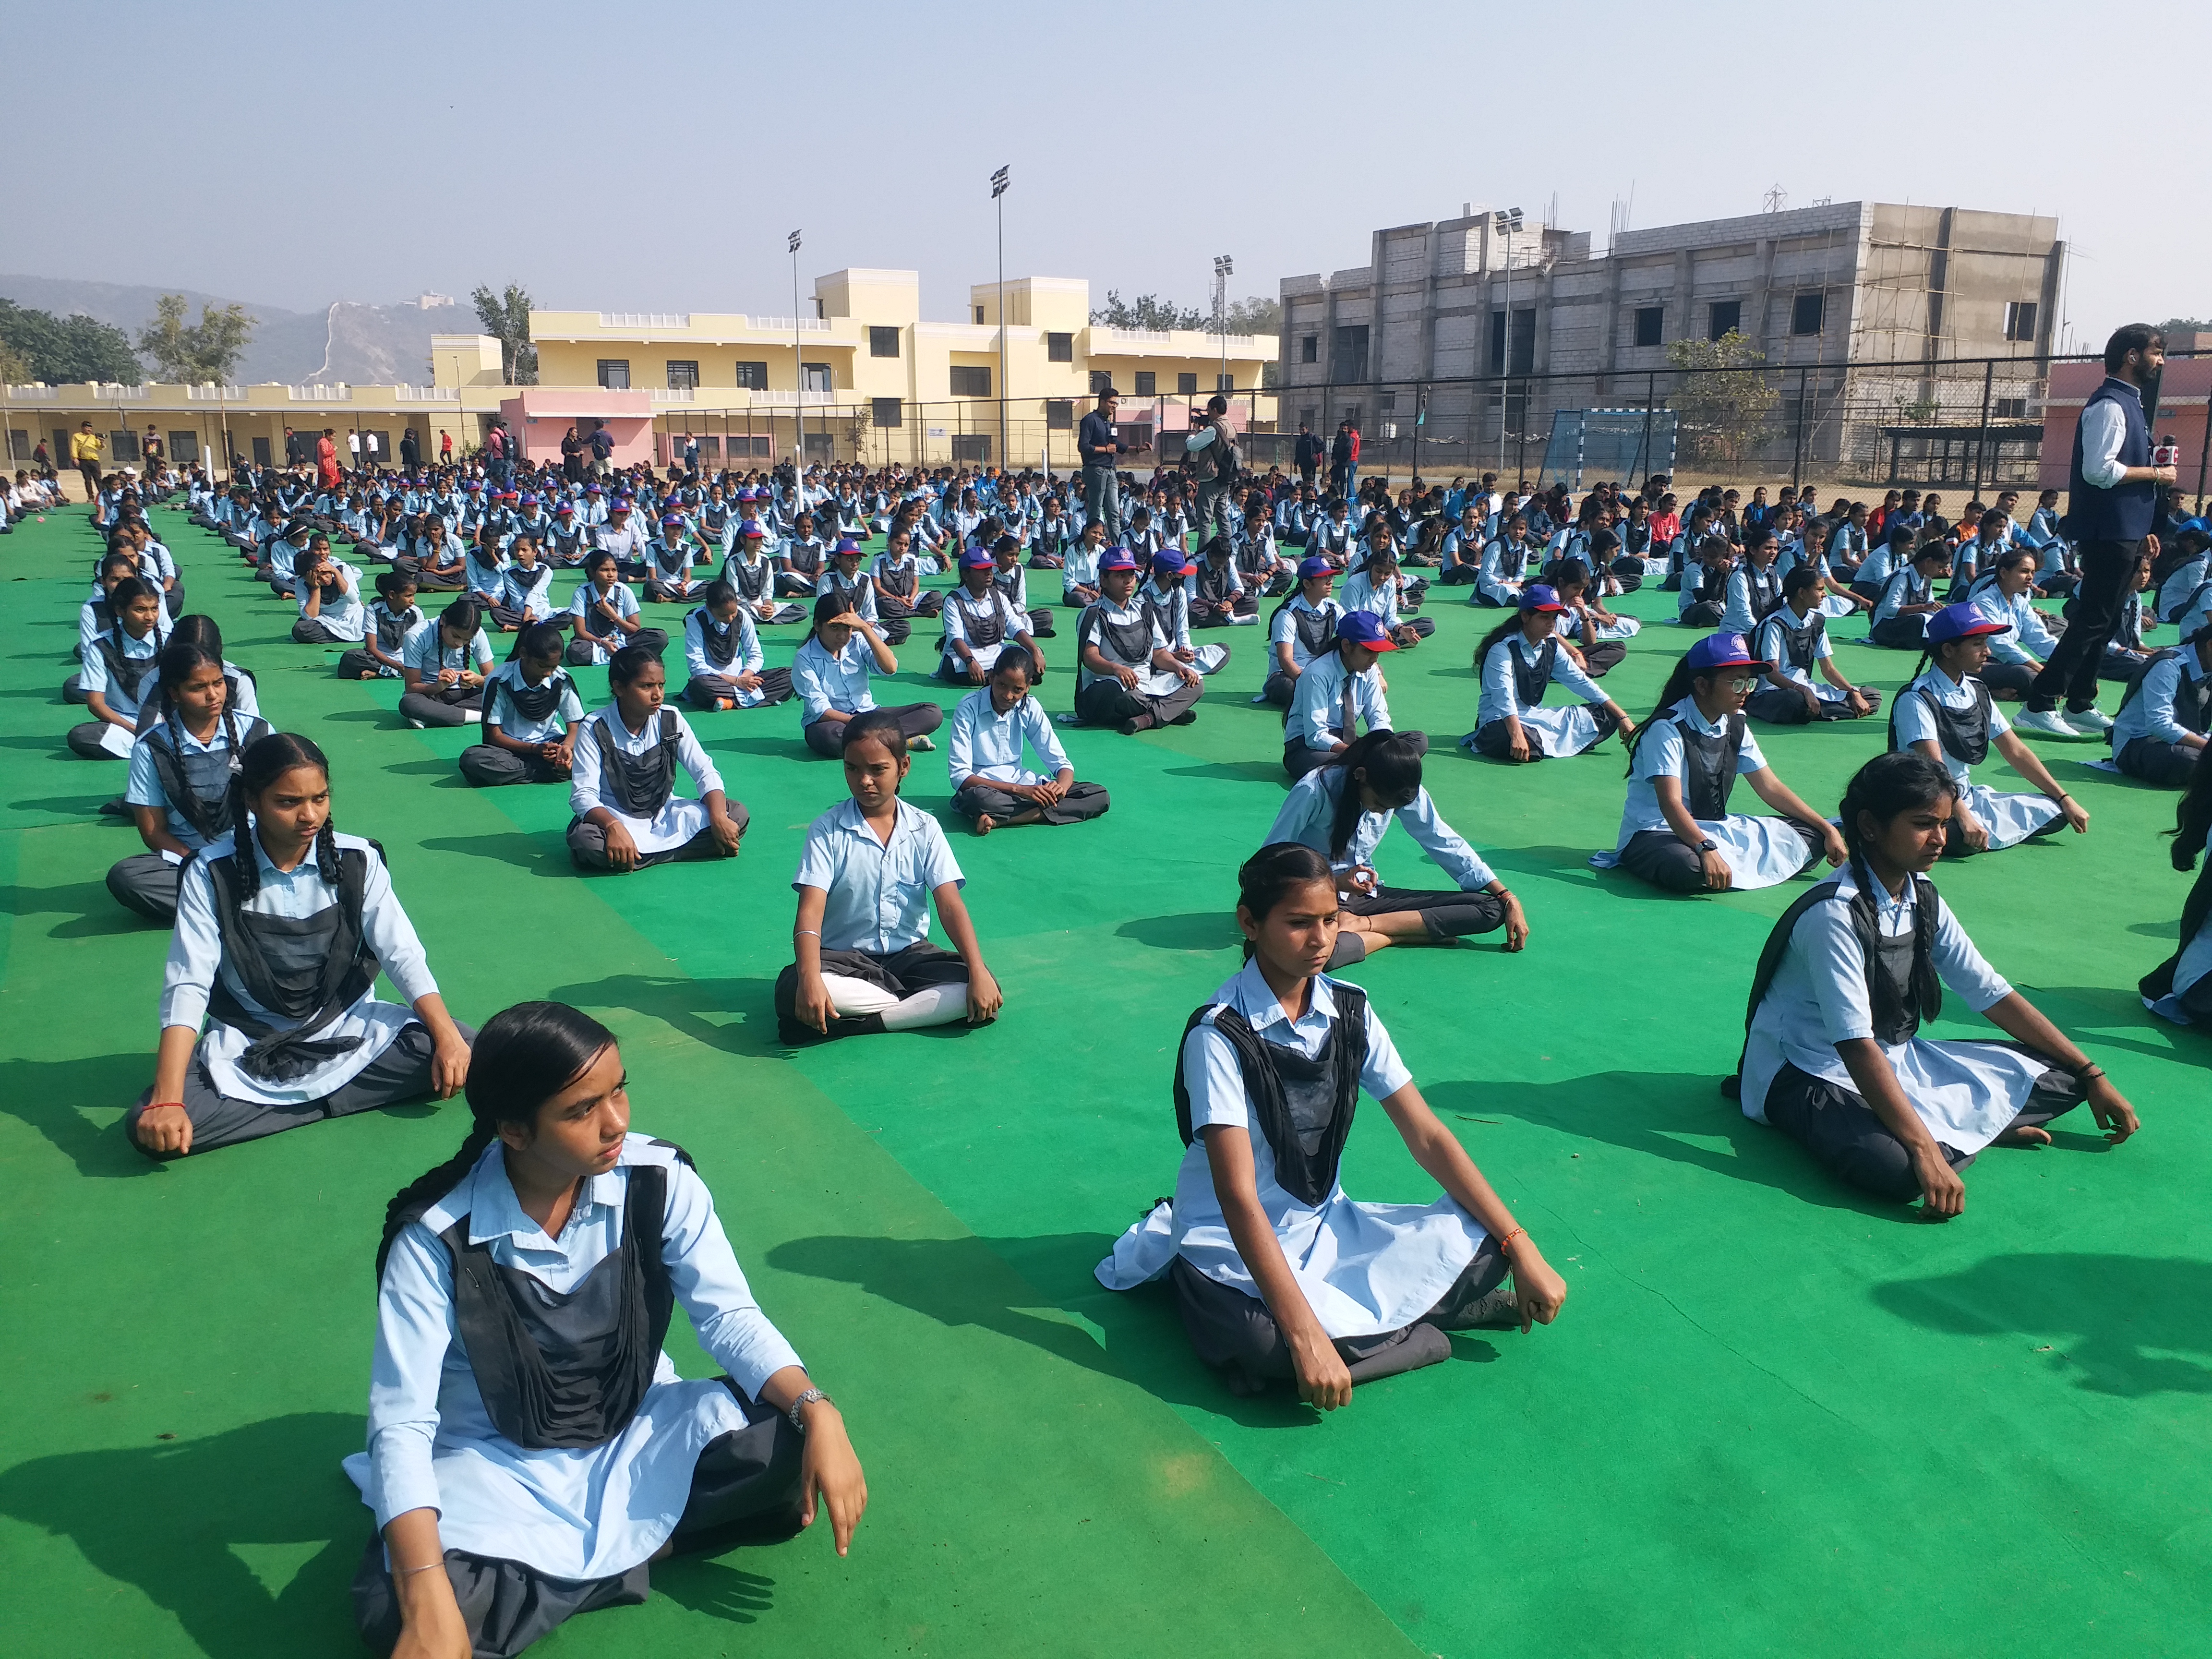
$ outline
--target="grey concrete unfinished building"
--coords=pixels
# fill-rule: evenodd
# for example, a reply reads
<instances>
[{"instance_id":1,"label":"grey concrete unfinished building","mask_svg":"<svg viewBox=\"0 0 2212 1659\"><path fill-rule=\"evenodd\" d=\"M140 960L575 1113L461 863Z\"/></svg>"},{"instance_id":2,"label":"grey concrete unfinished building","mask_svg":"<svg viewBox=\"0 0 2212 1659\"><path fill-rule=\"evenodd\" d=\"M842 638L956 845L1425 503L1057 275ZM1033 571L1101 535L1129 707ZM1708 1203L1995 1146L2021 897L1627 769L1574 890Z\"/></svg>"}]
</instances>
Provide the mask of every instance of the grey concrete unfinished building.
<instances>
[{"instance_id":1,"label":"grey concrete unfinished building","mask_svg":"<svg viewBox=\"0 0 2212 1659\"><path fill-rule=\"evenodd\" d=\"M1326 437L1347 416L1362 428L1364 461L1418 465L1425 472L1498 471L1534 477L1557 410L1672 407L1681 422L1682 465L1721 464L1870 478L1917 464L1933 475L1963 464L1951 434L2010 433L2007 470L2030 465L2066 253L2052 217L1853 201L1616 234L1605 253L1593 255L1589 234L1531 224L1510 233L1472 204L1460 218L1376 230L1366 266L1284 279L1279 416L1286 432L1305 419ZM1729 351L1761 370L1739 378L1696 374L1676 361L1733 333Z\"/></svg>"}]
</instances>

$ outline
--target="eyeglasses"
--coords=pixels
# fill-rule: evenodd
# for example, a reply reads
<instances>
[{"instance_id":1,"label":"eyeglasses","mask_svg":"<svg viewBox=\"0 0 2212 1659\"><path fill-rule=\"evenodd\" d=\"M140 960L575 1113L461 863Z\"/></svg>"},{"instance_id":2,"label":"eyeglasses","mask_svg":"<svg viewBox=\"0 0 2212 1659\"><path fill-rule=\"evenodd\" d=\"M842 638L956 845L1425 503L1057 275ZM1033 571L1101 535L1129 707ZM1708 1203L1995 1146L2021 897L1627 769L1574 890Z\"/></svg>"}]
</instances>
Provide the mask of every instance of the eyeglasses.
<instances>
[{"instance_id":1,"label":"eyeglasses","mask_svg":"<svg viewBox=\"0 0 2212 1659\"><path fill-rule=\"evenodd\" d=\"M1733 694L1747 693L1757 683L1754 678L1748 677L1737 677L1723 680L1719 683L1723 690Z\"/></svg>"}]
</instances>

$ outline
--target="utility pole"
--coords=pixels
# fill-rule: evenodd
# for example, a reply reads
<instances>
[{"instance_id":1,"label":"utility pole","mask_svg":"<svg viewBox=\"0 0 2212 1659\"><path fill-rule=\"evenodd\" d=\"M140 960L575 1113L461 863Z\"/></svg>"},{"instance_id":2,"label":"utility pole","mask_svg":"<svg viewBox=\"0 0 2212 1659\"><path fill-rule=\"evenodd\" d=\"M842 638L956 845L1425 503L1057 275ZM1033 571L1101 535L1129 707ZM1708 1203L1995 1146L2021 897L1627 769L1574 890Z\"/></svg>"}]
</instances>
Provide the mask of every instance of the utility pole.
<instances>
[{"instance_id":1,"label":"utility pole","mask_svg":"<svg viewBox=\"0 0 2212 1659\"><path fill-rule=\"evenodd\" d=\"M997 305L999 321L999 392L1000 437L998 461L1002 467L1009 464L1007 410L1007 331L1006 299L1004 283L1003 230L1003 197L1010 185L1010 165L997 169L991 176L992 195L997 216Z\"/></svg>"},{"instance_id":2,"label":"utility pole","mask_svg":"<svg viewBox=\"0 0 2212 1659\"><path fill-rule=\"evenodd\" d=\"M1499 472L1502 479L1505 471L1505 441L1514 342L1514 316L1510 302L1511 235L1524 224L1523 210L1516 207L1493 213L1493 227L1504 239L1503 331L1503 347L1500 367L1504 377L1500 385Z\"/></svg>"},{"instance_id":3,"label":"utility pole","mask_svg":"<svg viewBox=\"0 0 2212 1659\"><path fill-rule=\"evenodd\" d=\"M798 488L803 477L803 412L804 369L799 315L799 255L802 244L801 231L795 229L788 234L788 251L792 258L793 292L794 373L794 489Z\"/></svg>"},{"instance_id":4,"label":"utility pole","mask_svg":"<svg viewBox=\"0 0 2212 1659\"><path fill-rule=\"evenodd\" d=\"M1216 255L1213 262L1214 277L1214 317L1216 331L1219 341L1221 379L1226 380L1226 278L1234 272L1231 255Z\"/></svg>"}]
</instances>

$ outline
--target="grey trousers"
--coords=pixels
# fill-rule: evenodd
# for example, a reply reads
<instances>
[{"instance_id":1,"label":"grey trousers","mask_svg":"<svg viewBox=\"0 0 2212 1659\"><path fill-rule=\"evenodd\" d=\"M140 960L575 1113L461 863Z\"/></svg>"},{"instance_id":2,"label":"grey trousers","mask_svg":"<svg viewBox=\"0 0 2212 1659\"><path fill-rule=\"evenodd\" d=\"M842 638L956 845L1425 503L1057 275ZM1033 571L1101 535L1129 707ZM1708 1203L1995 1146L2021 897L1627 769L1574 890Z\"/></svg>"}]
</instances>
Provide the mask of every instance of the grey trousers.
<instances>
[{"instance_id":1,"label":"grey trousers","mask_svg":"<svg viewBox=\"0 0 2212 1659\"><path fill-rule=\"evenodd\" d=\"M1252 1395L1296 1376L1291 1351L1265 1301L1206 1277L1178 1254L1170 1270L1179 1311L1193 1349L1201 1361L1219 1373L1233 1394ZM1468 1328L1479 1301L1502 1283L1509 1264L1492 1239L1486 1237L1465 1269L1434 1306L1411 1324L1394 1331L1334 1342L1355 1386L1440 1362L1450 1354L1447 1330Z\"/></svg>"},{"instance_id":2,"label":"grey trousers","mask_svg":"<svg viewBox=\"0 0 2212 1659\"><path fill-rule=\"evenodd\" d=\"M574 864L581 870L605 870L611 868L606 854L605 830L594 823L581 818L572 821L565 838ZM725 856L710 825L702 829L682 847L640 856L636 867L641 869L676 862L717 860ZM749 812L740 802L725 798L726 810L742 837L749 827Z\"/></svg>"},{"instance_id":3,"label":"grey trousers","mask_svg":"<svg viewBox=\"0 0 2212 1659\"><path fill-rule=\"evenodd\" d=\"M470 712L481 712L483 695L481 687L456 701L418 690L403 693L397 708L403 718L420 721L427 727L452 727L467 724Z\"/></svg>"},{"instance_id":4,"label":"grey trousers","mask_svg":"<svg viewBox=\"0 0 2212 1659\"><path fill-rule=\"evenodd\" d=\"M105 760L116 758L102 744L108 722L95 720L81 723L71 727L66 734L65 742L71 753L78 757L91 760Z\"/></svg>"},{"instance_id":5,"label":"grey trousers","mask_svg":"<svg viewBox=\"0 0 2212 1659\"><path fill-rule=\"evenodd\" d=\"M995 820L1003 820L1038 810L1032 803L986 786L965 786L957 790L951 803L955 812L971 819L987 814ZM1109 808L1109 793L1101 786L1079 781L1072 784L1065 796L1056 805L1042 810L1037 822L1057 825L1083 822L1103 815Z\"/></svg>"},{"instance_id":6,"label":"grey trousers","mask_svg":"<svg viewBox=\"0 0 2212 1659\"><path fill-rule=\"evenodd\" d=\"M1199 483L1196 495L1195 529L1201 549L1217 536L1226 538L1230 532L1228 513L1231 491L1227 486L1216 480Z\"/></svg>"},{"instance_id":7,"label":"grey trousers","mask_svg":"<svg viewBox=\"0 0 2212 1659\"><path fill-rule=\"evenodd\" d=\"M171 862L160 853L144 852L117 861L106 874L106 884L112 896L125 908L162 927L174 924L182 866Z\"/></svg>"},{"instance_id":8,"label":"grey trousers","mask_svg":"<svg viewBox=\"0 0 2212 1659\"><path fill-rule=\"evenodd\" d=\"M1858 1093L1844 1085L1816 1078L1786 1062L1768 1089L1764 1109L1769 1123L1806 1147L1823 1170L1848 1184L1894 1203L1909 1203L1922 1194L1909 1152ZM2042 1127L2079 1105L2086 1097L2085 1085L2071 1073L2052 1063L2035 1085L2027 1103L2013 1121L2014 1127ZM1954 1170L1967 1168L1975 1158L1938 1142L1944 1157ZM2021 1053L2033 1054L2021 1044L2006 1043Z\"/></svg>"},{"instance_id":9,"label":"grey trousers","mask_svg":"<svg viewBox=\"0 0 2212 1659\"><path fill-rule=\"evenodd\" d=\"M1283 760L1285 769L1293 780L1336 762L1336 752L1314 748L1301 739L1285 743ZM1418 753L1425 757L1429 743L1425 732L1416 731L1398 734L1418 739ZM1341 742L1346 734L1333 726L1328 729L1332 736Z\"/></svg>"},{"instance_id":10,"label":"grey trousers","mask_svg":"<svg viewBox=\"0 0 2212 1659\"><path fill-rule=\"evenodd\" d=\"M2148 737L2140 737L2129 741L2113 757L2120 772L2163 788L2186 788L2198 763L2198 756L2205 751Z\"/></svg>"},{"instance_id":11,"label":"grey trousers","mask_svg":"<svg viewBox=\"0 0 2212 1659\"><path fill-rule=\"evenodd\" d=\"M1100 678L1079 691L1075 697L1075 712L1087 726L1113 726L1134 722L1134 730L1166 726L1194 709L1203 693L1203 687L1179 682L1172 693L1155 697L1128 690L1115 679Z\"/></svg>"},{"instance_id":12,"label":"grey trousers","mask_svg":"<svg viewBox=\"0 0 2212 1659\"><path fill-rule=\"evenodd\" d=\"M294 642L306 644L331 644L345 646L359 646L360 641L336 634L320 617L312 617L302 615L296 619L291 629L291 637Z\"/></svg>"},{"instance_id":13,"label":"grey trousers","mask_svg":"<svg viewBox=\"0 0 2212 1659\"><path fill-rule=\"evenodd\" d=\"M726 677L714 676L705 678L694 678L688 680L681 693L683 699L699 708L710 708L717 699L726 697L734 698L739 694ZM779 667L762 670L760 690L764 701L742 708L766 708L787 701L794 695L789 669Z\"/></svg>"},{"instance_id":14,"label":"grey trousers","mask_svg":"<svg viewBox=\"0 0 2212 1659\"><path fill-rule=\"evenodd\" d=\"M492 787L532 783L567 783L570 771L536 755L524 755L480 742L463 750L458 760L458 768L467 782L477 787Z\"/></svg>"},{"instance_id":15,"label":"grey trousers","mask_svg":"<svg viewBox=\"0 0 2212 1659\"><path fill-rule=\"evenodd\" d=\"M799 1531L804 1438L783 1414L750 1399L723 1376L749 1419L746 1428L721 1435L703 1448L694 1469L690 1494L670 1542L677 1553L722 1552L738 1544L779 1542ZM553 1578L520 1563L448 1549L443 1558L477 1659L510 1659L575 1615L608 1607L641 1604L649 1594L649 1566L641 1562L624 1572L597 1580L573 1581ZM380 1538L372 1532L350 1588L358 1626L364 1644L376 1655L389 1656L404 1627Z\"/></svg>"},{"instance_id":16,"label":"grey trousers","mask_svg":"<svg viewBox=\"0 0 2212 1659\"><path fill-rule=\"evenodd\" d=\"M610 651L629 645L641 645L656 656L665 653L671 638L667 631L655 628L641 627L621 641L618 645L610 641ZM595 653L593 641L579 631L568 646L563 660L568 666L592 666Z\"/></svg>"},{"instance_id":17,"label":"grey trousers","mask_svg":"<svg viewBox=\"0 0 2212 1659\"><path fill-rule=\"evenodd\" d=\"M896 715L902 733L909 740L933 733L942 726L944 716L942 706L933 702L893 707L878 706L881 710ZM804 726L801 733L809 750L830 759L842 758L848 722L823 720Z\"/></svg>"},{"instance_id":18,"label":"grey trousers","mask_svg":"<svg viewBox=\"0 0 2212 1659\"><path fill-rule=\"evenodd\" d=\"M1810 707L1801 692L1768 685L1747 698L1745 711L1753 719L1764 723L1789 726L1855 718L1844 702L1821 698ZM1880 710L1881 694L1876 688L1868 687L1863 690L1872 706L1869 713Z\"/></svg>"},{"instance_id":19,"label":"grey trousers","mask_svg":"<svg viewBox=\"0 0 2212 1659\"><path fill-rule=\"evenodd\" d=\"M1107 528L1107 545L1112 545L1119 541L1122 528L1118 471L1110 467L1085 465L1083 470L1083 488L1087 520L1103 523Z\"/></svg>"},{"instance_id":20,"label":"grey trousers","mask_svg":"<svg viewBox=\"0 0 2212 1659\"><path fill-rule=\"evenodd\" d=\"M1678 620L1682 626L1704 629L1717 628L1724 617L1724 607L1720 602L1701 601L1692 605L1680 613Z\"/></svg>"},{"instance_id":21,"label":"grey trousers","mask_svg":"<svg viewBox=\"0 0 2212 1659\"><path fill-rule=\"evenodd\" d=\"M387 1048L352 1079L320 1100L295 1104L272 1105L228 1097L220 1093L207 1068L204 1043L197 1048L187 1068L182 1101L192 1127L191 1152L195 1155L331 1118L422 1100L431 1095L431 1063L434 1051L429 1032L419 1021L410 1021ZM135 1146L137 1120L152 1100L150 1086L127 1115L125 1127ZM477 1034L473 1027L456 1023L461 1036L472 1046ZM165 1162L175 1154L146 1154Z\"/></svg>"}]
</instances>

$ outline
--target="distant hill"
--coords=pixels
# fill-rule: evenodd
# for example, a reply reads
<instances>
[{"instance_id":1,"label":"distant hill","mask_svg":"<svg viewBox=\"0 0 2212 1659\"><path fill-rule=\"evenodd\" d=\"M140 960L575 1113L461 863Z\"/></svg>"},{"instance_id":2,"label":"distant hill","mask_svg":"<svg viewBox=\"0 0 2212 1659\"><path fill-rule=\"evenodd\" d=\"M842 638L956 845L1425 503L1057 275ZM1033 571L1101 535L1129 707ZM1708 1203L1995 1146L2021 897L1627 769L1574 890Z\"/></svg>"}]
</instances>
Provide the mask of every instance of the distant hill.
<instances>
[{"instance_id":1,"label":"distant hill","mask_svg":"<svg viewBox=\"0 0 2212 1659\"><path fill-rule=\"evenodd\" d=\"M245 300L238 301L259 321L234 377L238 383L424 383L429 380L429 338L434 332L475 331L477 320L465 305L423 310L411 304L389 307L342 300L325 311L303 313ZM195 321L203 304L226 305L230 298L197 291L15 275L0 275L0 296L58 314L82 313L123 329L133 340L153 319L162 292L183 292Z\"/></svg>"}]
</instances>

